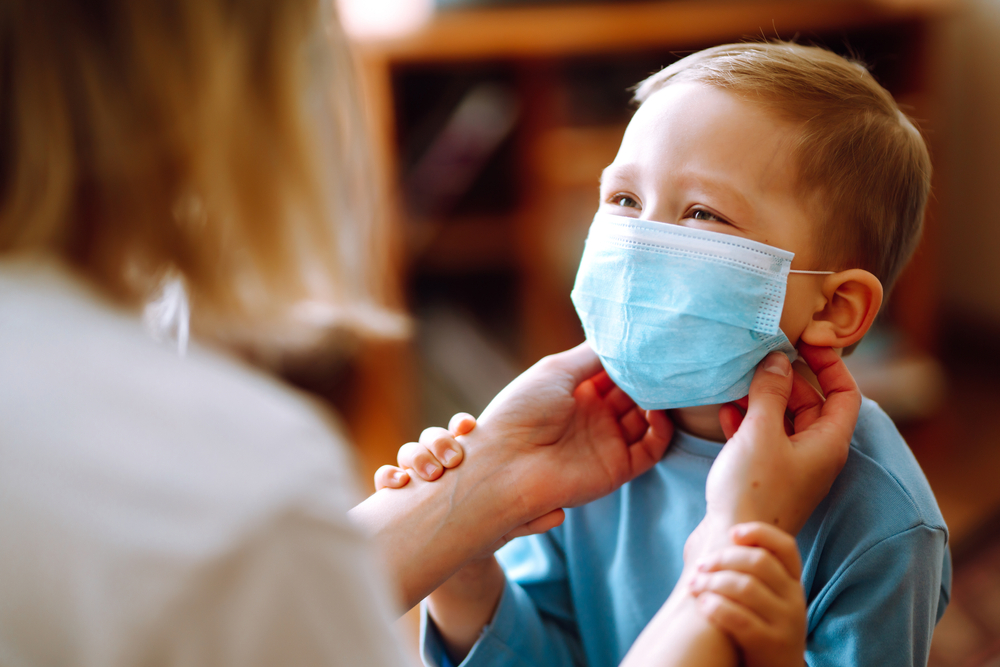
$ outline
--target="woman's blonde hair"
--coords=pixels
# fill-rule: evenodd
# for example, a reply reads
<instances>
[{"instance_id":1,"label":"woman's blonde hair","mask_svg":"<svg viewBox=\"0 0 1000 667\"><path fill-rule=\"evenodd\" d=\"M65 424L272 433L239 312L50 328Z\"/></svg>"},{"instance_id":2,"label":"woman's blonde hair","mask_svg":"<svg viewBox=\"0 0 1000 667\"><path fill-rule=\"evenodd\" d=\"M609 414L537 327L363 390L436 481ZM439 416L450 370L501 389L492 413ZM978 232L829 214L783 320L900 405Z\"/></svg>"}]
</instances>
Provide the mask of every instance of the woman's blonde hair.
<instances>
[{"instance_id":1,"label":"woman's blonde hair","mask_svg":"<svg viewBox=\"0 0 1000 667\"><path fill-rule=\"evenodd\" d=\"M332 9L312 0L13 0L0 7L0 252L33 251L58 254L118 301L135 305L151 297L170 276L182 279L192 304L192 331L225 344L279 346L308 344L331 327L341 326L369 332L400 332L402 319L381 307L389 298L373 181L349 53Z\"/></svg>"},{"instance_id":2,"label":"woman's blonde hair","mask_svg":"<svg viewBox=\"0 0 1000 667\"><path fill-rule=\"evenodd\" d=\"M641 103L663 87L679 82L699 82L723 89L766 107L802 128L796 149L799 183L805 191L820 192L827 218L820 236L824 244L818 249L832 268L861 267L877 275L887 294L919 241L931 182L931 162L925 142L911 120L901 112L889 92L879 85L864 66L823 49L786 42L750 42L718 46L691 54L639 83L635 97Z\"/></svg>"}]
</instances>

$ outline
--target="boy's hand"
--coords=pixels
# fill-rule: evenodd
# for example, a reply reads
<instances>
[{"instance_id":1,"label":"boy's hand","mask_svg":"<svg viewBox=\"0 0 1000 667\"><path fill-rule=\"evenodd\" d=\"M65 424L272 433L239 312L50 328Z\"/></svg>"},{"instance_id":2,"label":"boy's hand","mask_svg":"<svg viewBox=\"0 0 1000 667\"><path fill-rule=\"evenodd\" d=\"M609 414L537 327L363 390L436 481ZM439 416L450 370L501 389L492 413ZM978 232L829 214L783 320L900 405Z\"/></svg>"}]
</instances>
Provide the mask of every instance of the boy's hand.
<instances>
[{"instance_id":1,"label":"boy's hand","mask_svg":"<svg viewBox=\"0 0 1000 667\"><path fill-rule=\"evenodd\" d=\"M803 378L794 372L784 354L772 353L758 367L752 382L745 418L732 403L720 408L720 421L728 440L713 465L708 477L706 491L707 515L689 542L689 555L697 555L699 547L721 545L720 536L737 523L761 520L795 535L826 494L846 461L861 402L861 393L835 350L801 344L800 353L817 377L826 398L817 393Z\"/></svg>"},{"instance_id":2,"label":"boy's hand","mask_svg":"<svg viewBox=\"0 0 1000 667\"><path fill-rule=\"evenodd\" d=\"M448 430L432 426L421 433L419 441L404 444L397 453L398 466L384 465L376 471L374 479L376 491L386 488L401 488L410 481L410 473L415 472L417 476L426 481L432 481L438 479L445 469L457 467L464 458L464 449L456 438L471 432L476 426L476 419L467 413L459 413L450 418Z\"/></svg>"},{"instance_id":3,"label":"boy's hand","mask_svg":"<svg viewBox=\"0 0 1000 667\"><path fill-rule=\"evenodd\" d=\"M710 621L733 639L743 653L743 663L748 667L803 667L806 642L806 601L800 581L801 563L796 542L788 533L764 523L757 522L737 525L730 532L734 545L708 555L699 561L697 574L690 580L689 589L697 598L697 609Z\"/></svg>"}]
</instances>

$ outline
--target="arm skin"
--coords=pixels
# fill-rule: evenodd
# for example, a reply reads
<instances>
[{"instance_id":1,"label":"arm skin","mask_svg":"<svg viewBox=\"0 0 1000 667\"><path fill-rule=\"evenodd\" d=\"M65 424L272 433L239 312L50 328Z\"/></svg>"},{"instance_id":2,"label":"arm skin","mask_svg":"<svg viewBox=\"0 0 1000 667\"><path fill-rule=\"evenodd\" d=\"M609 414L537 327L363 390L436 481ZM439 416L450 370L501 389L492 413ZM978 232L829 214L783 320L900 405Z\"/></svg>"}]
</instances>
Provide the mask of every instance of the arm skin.
<instances>
[{"instance_id":1,"label":"arm skin","mask_svg":"<svg viewBox=\"0 0 1000 667\"><path fill-rule=\"evenodd\" d=\"M662 457L674 431L663 412L643 412L603 374L597 355L584 343L576 348L541 360L504 389L483 412L474 431L460 439L467 459L433 483L414 478L405 488L379 491L350 511L351 519L372 537L399 586L404 609L412 607L470 561L491 554L503 537L524 524L562 508L577 506L603 496L651 468Z\"/></svg>"}]
</instances>

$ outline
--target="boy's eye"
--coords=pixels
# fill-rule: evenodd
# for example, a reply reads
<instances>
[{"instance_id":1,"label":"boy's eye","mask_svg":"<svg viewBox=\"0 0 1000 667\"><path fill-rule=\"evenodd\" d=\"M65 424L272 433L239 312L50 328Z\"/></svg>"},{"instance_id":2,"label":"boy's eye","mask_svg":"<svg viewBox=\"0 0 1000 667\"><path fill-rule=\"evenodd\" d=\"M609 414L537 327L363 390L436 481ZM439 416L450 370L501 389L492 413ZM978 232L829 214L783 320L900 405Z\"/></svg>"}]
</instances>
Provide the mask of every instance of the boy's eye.
<instances>
[{"instance_id":1,"label":"boy's eye","mask_svg":"<svg viewBox=\"0 0 1000 667\"><path fill-rule=\"evenodd\" d=\"M616 205L627 208L639 208L639 205L636 199L628 195L619 193L612 196L611 201Z\"/></svg>"},{"instance_id":2,"label":"boy's eye","mask_svg":"<svg viewBox=\"0 0 1000 667\"><path fill-rule=\"evenodd\" d=\"M704 209L695 209L689 212L688 217L695 220L727 223L728 222L718 216Z\"/></svg>"}]
</instances>

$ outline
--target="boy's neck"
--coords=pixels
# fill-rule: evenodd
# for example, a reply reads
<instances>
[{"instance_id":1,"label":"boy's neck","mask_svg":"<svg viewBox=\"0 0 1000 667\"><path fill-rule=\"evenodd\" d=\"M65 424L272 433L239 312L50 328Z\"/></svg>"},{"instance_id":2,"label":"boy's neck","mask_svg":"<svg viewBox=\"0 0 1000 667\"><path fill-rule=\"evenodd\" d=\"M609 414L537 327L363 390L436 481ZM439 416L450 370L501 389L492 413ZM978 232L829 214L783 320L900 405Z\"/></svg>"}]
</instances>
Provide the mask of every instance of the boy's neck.
<instances>
[{"instance_id":1,"label":"boy's neck","mask_svg":"<svg viewBox=\"0 0 1000 667\"><path fill-rule=\"evenodd\" d=\"M675 409L667 411L676 428L703 439L724 444L726 439L719 422L718 415L720 404ZM821 393L818 379L804 362L797 360L793 364L794 371L805 379L816 391Z\"/></svg>"},{"instance_id":2,"label":"boy's neck","mask_svg":"<svg viewBox=\"0 0 1000 667\"><path fill-rule=\"evenodd\" d=\"M718 416L720 405L701 406L675 409L667 411L669 416L677 428L697 437L715 442L722 443L726 441Z\"/></svg>"}]
</instances>

